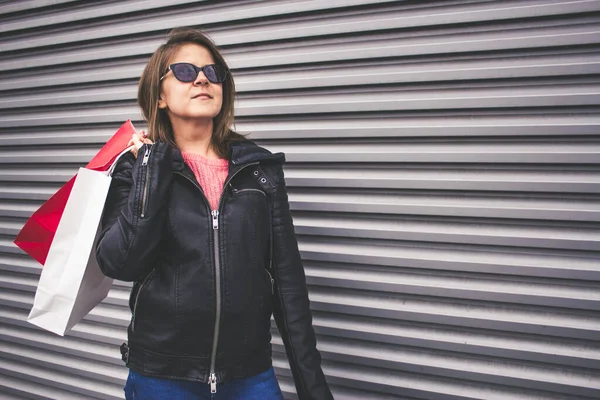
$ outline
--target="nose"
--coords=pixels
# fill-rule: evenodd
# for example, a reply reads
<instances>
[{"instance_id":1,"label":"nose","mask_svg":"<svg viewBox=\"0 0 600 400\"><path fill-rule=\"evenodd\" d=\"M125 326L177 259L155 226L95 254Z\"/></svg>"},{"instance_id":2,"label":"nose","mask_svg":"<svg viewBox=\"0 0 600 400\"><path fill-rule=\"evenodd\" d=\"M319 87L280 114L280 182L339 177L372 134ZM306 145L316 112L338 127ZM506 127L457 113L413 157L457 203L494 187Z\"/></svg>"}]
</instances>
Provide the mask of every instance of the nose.
<instances>
[{"instance_id":1,"label":"nose","mask_svg":"<svg viewBox=\"0 0 600 400\"><path fill-rule=\"evenodd\" d=\"M194 85L200 86L204 86L208 85L209 81L208 80L204 74L203 71L199 71L197 76L194 82Z\"/></svg>"}]
</instances>

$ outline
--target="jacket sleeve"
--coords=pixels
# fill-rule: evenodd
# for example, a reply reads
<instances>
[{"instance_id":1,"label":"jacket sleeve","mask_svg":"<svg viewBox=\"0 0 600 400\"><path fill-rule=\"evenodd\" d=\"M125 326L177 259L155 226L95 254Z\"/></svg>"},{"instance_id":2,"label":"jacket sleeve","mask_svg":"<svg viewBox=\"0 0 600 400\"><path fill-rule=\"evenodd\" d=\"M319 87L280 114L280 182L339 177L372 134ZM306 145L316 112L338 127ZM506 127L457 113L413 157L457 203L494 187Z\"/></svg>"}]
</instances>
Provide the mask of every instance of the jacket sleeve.
<instances>
[{"instance_id":1,"label":"jacket sleeve","mask_svg":"<svg viewBox=\"0 0 600 400\"><path fill-rule=\"evenodd\" d=\"M272 211L273 237L273 271L275 278L274 316L284 343L298 395L300 400L327 400L333 398L321 367L321 356L316 347L316 339L312 323L312 318L306 284L305 274L299 252L292 219L289 208L289 204L282 169L279 173L280 179L273 197Z\"/></svg>"},{"instance_id":2,"label":"jacket sleeve","mask_svg":"<svg viewBox=\"0 0 600 400\"><path fill-rule=\"evenodd\" d=\"M165 222L166 214L164 205L172 178L171 149L167 143L156 143L152 145L145 144L139 149L137 160L131 154L127 154L120 159L114 172L102 219L102 229L96 248L96 256L101 270L106 276L123 281L133 281L143 279L150 271L154 264L157 248Z\"/></svg>"}]
</instances>

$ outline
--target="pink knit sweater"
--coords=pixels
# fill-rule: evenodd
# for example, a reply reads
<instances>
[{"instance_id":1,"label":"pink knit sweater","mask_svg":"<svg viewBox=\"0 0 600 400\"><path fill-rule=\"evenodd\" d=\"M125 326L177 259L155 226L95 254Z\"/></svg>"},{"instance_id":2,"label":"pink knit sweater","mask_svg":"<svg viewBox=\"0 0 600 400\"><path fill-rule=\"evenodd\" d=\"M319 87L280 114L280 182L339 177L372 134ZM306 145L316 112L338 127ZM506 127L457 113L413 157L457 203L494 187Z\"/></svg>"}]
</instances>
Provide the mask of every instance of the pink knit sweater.
<instances>
[{"instance_id":1,"label":"pink knit sweater","mask_svg":"<svg viewBox=\"0 0 600 400\"><path fill-rule=\"evenodd\" d=\"M197 154L182 152L183 159L193 172L203 191L210 204L212 210L216 210L223 190L223 186L228 174L228 161L225 159L209 159Z\"/></svg>"}]
</instances>

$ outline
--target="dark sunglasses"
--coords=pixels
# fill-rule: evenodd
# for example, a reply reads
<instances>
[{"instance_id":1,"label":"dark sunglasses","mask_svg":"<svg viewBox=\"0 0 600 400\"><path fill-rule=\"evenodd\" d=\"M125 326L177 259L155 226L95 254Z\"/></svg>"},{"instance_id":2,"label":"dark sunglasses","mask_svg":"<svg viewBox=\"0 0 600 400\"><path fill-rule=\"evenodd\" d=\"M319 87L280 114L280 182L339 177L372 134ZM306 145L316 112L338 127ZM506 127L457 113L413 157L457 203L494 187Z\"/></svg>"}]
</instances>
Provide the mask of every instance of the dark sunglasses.
<instances>
[{"instance_id":1,"label":"dark sunglasses","mask_svg":"<svg viewBox=\"0 0 600 400\"><path fill-rule=\"evenodd\" d=\"M169 70L172 72L176 79L182 82L193 82L197 77L199 72L202 71L210 83L221 83L225 81L228 70L224 67L219 65L213 64L206 65L202 67L198 67L190 63L175 63L169 65L165 75L159 79L161 80L166 77Z\"/></svg>"}]
</instances>

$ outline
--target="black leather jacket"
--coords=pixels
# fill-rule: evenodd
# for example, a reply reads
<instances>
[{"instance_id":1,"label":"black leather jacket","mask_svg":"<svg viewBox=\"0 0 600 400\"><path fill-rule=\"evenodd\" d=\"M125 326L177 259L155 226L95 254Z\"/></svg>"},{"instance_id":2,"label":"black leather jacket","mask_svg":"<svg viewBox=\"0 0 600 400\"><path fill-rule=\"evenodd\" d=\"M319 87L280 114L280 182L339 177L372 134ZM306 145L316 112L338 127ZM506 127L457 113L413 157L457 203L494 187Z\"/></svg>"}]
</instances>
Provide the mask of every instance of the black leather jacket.
<instances>
[{"instance_id":1,"label":"black leather jacket","mask_svg":"<svg viewBox=\"0 0 600 400\"><path fill-rule=\"evenodd\" d=\"M129 301L132 317L128 332L127 366L141 373L156 377L218 383L258 374L271 366L270 318L273 313L283 339L300 399L332 399L331 394L321 368L321 357L317 350L304 274L291 217L283 175L283 154L272 154L247 139L232 144L228 175L217 213L212 211L192 172L183 160L180 151L164 143L142 146L137 161L130 153L121 158L115 170L102 221L103 230L97 245L97 259L104 274L115 279L134 282Z\"/></svg>"}]
</instances>

